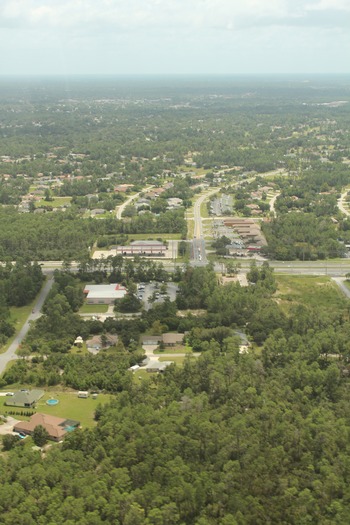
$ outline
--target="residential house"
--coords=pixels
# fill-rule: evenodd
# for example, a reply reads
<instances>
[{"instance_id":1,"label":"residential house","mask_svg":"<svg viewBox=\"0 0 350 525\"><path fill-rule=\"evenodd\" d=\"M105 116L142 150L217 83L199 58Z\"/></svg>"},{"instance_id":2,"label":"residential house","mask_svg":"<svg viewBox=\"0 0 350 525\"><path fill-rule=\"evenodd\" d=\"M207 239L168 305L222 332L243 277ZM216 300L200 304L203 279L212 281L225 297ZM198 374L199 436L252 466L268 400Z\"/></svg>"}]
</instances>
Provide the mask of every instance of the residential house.
<instances>
[{"instance_id":1,"label":"residential house","mask_svg":"<svg viewBox=\"0 0 350 525\"><path fill-rule=\"evenodd\" d=\"M22 421L17 423L13 428L13 432L20 432L27 435L32 435L36 427L40 425L48 432L49 439L57 442L62 441L66 433L81 425L79 421L67 419L45 414L37 413L30 418L30 421Z\"/></svg>"},{"instance_id":2,"label":"residential house","mask_svg":"<svg viewBox=\"0 0 350 525\"><path fill-rule=\"evenodd\" d=\"M17 392L6 400L5 405L8 406L18 407L25 408L34 408L35 404L42 398L45 392L42 390L22 390Z\"/></svg>"}]
</instances>

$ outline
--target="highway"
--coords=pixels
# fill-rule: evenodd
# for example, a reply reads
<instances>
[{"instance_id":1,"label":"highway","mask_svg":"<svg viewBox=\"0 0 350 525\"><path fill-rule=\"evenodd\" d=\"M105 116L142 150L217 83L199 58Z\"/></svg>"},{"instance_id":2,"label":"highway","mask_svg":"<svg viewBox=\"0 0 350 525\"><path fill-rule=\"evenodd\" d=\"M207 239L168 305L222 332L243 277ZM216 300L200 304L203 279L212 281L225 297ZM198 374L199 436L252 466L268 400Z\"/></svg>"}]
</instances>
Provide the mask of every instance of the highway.
<instances>
[{"instance_id":1,"label":"highway","mask_svg":"<svg viewBox=\"0 0 350 525\"><path fill-rule=\"evenodd\" d=\"M197 266L205 266L208 262L206 255L206 251L205 242L203 234L203 229L201 213L201 206L205 200L221 190L220 186L199 196L194 205L194 238L192 242L191 264Z\"/></svg>"}]
</instances>

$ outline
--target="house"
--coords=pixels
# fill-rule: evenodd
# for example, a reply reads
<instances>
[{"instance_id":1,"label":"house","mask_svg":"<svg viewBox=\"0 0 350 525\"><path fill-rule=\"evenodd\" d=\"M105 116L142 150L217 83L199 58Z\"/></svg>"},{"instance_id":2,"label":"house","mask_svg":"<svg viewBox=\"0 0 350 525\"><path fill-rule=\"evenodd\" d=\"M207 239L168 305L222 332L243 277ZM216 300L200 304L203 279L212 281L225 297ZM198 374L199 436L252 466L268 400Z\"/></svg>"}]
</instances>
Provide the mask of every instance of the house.
<instances>
[{"instance_id":1,"label":"house","mask_svg":"<svg viewBox=\"0 0 350 525\"><path fill-rule=\"evenodd\" d=\"M13 428L13 432L19 432L28 435L32 435L36 427L40 425L48 432L49 439L58 442L62 440L67 432L71 431L80 426L80 422L75 420L65 419L45 414L37 413L30 418L30 421L22 421L17 423Z\"/></svg>"},{"instance_id":2,"label":"house","mask_svg":"<svg viewBox=\"0 0 350 525\"><path fill-rule=\"evenodd\" d=\"M182 333L164 333L162 336L162 341L165 347L172 347L183 344L184 334Z\"/></svg>"},{"instance_id":3,"label":"house","mask_svg":"<svg viewBox=\"0 0 350 525\"><path fill-rule=\"evenodd\" d=\"M86 341L87 349L92 353L96 353L102 348L108 348L115 345L118 341L118 335L106 334L104 334L104 338L102 335L96 335L94 336L90 339Z\"/></svg>"},{"instance_id":4,"label":"house","mask_svg":"<svg viewBox=\"0 0 350 525\"><path fill-rule=\"evenodd\" d=\"M116 299L120 299L124 297L127 292L126 288L116 283L111 284L104 284L98 285L88 284L86 285L83 293L85 294L87 304L106 304L108 305L113 304Z\"/></svg>"},{"instance_id":5,"label":"house","mask_svg":"<svg viewBox=\"0 0 350 525\"><path fill-rule=\"evenodd\" d=\"M25 408L33 408L39 399L43 397L45 391L39 390L22 390L17 392L7 400L6 399L5 406L11 406Z\"/></svg>"},{"instance_id":6,"label":"house","mask_svg":"<svg viewBox=\"0 0 350 525\"><path fill-rule=\"evenodd\" d=\"M128 189L133 187L135 185L133 184L120 184L114 187L114 192L118 193L121 192L126 192Z\"/></svg>"},{"instance_id":7,"label":"house","mask_svg":"<svg viewBox=\"0 0 350 525\"><path fill-rule=\"evenodd\" d=\"M141 337L141 342L142 346L157 345L159 345L162 341L162 337L161 335L155 336L145 335Z\"/></svg>"},{"instance_id":8,"label":"house","mask_svg":"<svg viewBox=\"0 0 350 525\"><path fill-rule=\"evenodd\" d=\"M168 366L172 364L172 362L170 361L162 361L164 362L156 361L150 361L146 367L146 371L149 373L162 373Z\"/></svg>"},{"instance_id":9,"label":"house","mask_svg":"<svg viewBox=\"0 0 350 525\"><path fill-rule=\"evenodd\" d=\"M170 209L178 208L182 206L183 202L184 201L180 198L173 197L167 199L168 207Z\"/></svg>"},{"instance_id":10,"label":"house","mask_svg":"<svg viewBox=\"0 0 350 525\"><path fill-rule=\"evenodd\" d=\"M163 333L165 334L155 336L145 335L141 337L141 342L142 346L154 345L158 345L162 344L166 347L172 347L183 344L184 334L182 333Z\"/></svg>"}]
</instances>

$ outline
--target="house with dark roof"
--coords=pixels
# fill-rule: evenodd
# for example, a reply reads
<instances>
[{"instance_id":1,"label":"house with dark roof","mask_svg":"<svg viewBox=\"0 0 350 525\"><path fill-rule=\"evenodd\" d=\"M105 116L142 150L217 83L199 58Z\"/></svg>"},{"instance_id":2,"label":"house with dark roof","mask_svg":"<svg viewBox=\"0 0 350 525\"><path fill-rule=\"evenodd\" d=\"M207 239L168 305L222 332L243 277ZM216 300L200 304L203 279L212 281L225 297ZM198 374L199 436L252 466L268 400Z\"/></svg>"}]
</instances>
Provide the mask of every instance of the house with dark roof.
<instances>
[{"instance_id":1,"label":"house with dark roof","mask_svg":"<svg viewBox=\"0 0 350 525\"><path fill-rule=\"evenodd\" d=\"M183 344L184 337L184 333L164 333L162 336L162 341L165 347L172 347Z\"/></svg>"},{"instance_id":2,"label":"house with dark roof","mask_svg":"<svg viewBox=\"0 0 350 525\"><path fill-rule=\"evenodd\" d=\"M39 399L44 396L44 391L40 390L22 390L17 392L12 396L7 399L5 403L6 406L11 406L25 408L33 408Z\"/></svg>"}]
</instances>

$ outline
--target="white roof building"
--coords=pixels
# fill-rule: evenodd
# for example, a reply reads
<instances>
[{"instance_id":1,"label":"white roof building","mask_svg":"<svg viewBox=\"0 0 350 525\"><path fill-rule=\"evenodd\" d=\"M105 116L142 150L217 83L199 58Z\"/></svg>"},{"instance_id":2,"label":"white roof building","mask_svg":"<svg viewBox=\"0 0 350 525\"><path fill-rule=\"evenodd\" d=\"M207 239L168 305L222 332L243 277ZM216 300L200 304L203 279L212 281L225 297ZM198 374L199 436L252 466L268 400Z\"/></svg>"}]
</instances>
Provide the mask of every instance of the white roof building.
<instances>
[{"instance_id":1,"label":"white roof building","mask_svg":"<svg viewBox=\"0 0 350 525\"><path fill-rule=\"evenodd\" d=\"M86 294L86 299L88 304L113 304L116 299L120 299L124 297L127 292L126 288L119 284L113 283L115 284L109 284L93 285L87 284L84 290L84 294Z\"/></svg>"}]
</instances>

